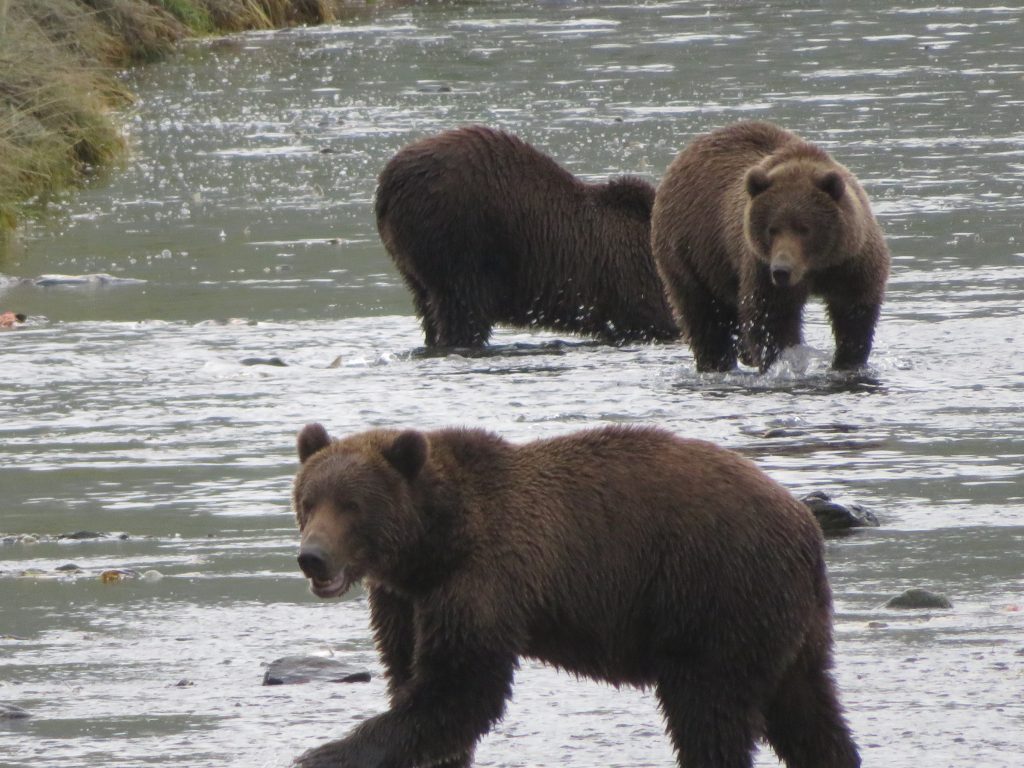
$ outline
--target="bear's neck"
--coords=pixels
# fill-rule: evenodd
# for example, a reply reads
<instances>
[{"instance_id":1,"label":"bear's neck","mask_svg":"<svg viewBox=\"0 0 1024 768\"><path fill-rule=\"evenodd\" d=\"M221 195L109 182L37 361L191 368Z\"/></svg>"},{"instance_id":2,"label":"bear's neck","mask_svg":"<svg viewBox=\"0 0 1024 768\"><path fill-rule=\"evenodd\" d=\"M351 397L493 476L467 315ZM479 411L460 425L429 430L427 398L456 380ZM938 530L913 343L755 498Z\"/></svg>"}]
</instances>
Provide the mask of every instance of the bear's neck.
<instances>
[{"instance_id":1,"label":"bear's neck","mask_svg":"<svg viewBox=\"0 0 1024 768\"><path fill-rule=\"evenodd\" d=\"M445 493L417 494L415 509L424 525L414 540L406 547L387 575L386 586L392 590L411 598L421 597L434 591L457 571L468 558L468 550L465 545L469 539L464 529L466 523L465 516L459 513L461 498L452 496L452 489L448 488Z\"/></svg>"}]
</instances>

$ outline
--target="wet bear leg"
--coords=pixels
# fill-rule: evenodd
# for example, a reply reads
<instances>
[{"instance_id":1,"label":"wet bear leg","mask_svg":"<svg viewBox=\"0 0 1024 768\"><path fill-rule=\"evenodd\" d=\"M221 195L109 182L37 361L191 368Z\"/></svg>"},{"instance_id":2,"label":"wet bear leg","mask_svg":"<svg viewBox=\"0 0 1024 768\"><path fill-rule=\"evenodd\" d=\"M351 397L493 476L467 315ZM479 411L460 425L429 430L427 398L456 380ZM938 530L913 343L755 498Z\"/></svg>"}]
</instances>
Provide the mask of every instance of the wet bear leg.
<instances>
[{"instance_id":1,"label":"wet bear leg","mask_svg":"<svg viewBox=\"0 0 1024 768\"><path fill-rule=\"evenodd\" d=\"M677 286L678 295L676 304L681 317L683 330L695 359L697 370L701 372L730 371L736 367L736 337L738 330L736 309L715 298L691 273L682 285Z\"/></svg>"},{"instance_id":2,"label":"wet bear leg","mask_svg":"<svg viewBox=\"0 0 1024 768\"><path fill-rule=\"evenodd\" d=\"M832 364L834 369L843 370L856 369L866 364L871 351L875 329L880 313L880 306L876 304L848 304L837 302L828 302L827 307L836 343L836 348Z\"/></svg>"},{"instance_id":3,"label":"wet bear leg","mask_svg":"<svg viewBox=\"0 0 1024 768\"><path fill-rule=\"evenodd\" d=\"M442 642L426 646L418 642L414 672L408 682L394 693L392 708L387 712L365 720L342 739L327 743L303 753L293 764L299 768L338 768L343 765L364 768L389 768L395 766L441 765L447 768L464 768L470 764L477 740L503 716L506 702L510 696L516 659L513 655L493 650L468 638L461 638L453 645L446 636Z\"/></svg>"},{"instance_id":4,"label":"wet bear leg","mask_svg":"<svg viewBox=\"0 0 1024 768\"><path fill-rule=\"evenodd\" d=\"M859 768L860 759L839 704L833 679L827 670L828 657L805 649L794 664L786 673L766 709L766 739L788 768Z\"/></svg>"},{"instance_id":5,"label":"wet bear leg","mask_svg":"<svg viewBox=\"0 0 1024 768\"><path fill-rule=\"evenodd\" d=\"M475 307L470 306L465 297L458 290L448 292L437 300L434 313L437 331L437 346L442 347L467 348L478 348L484 346L490 338L492 323Z\"/></svg>"},{"instance_id":6,"label":"wet bear leg","mask_svg":"<svg viewBox=\"0 0 1024 768\"><path fill-rule=\"evenodd\" d=\"M726 675L716 678L710 668L697 671L688 668L676 667L667 669L658 677L656 691L666 722L667 729L676 751L678 766L682 768L751 768L757 733L755 726L757 719L749 700L741 696L735 684L729 684Z\"/></svg>"},{"instance_id":7,"label":"wet bear leg","mask_svg":"<svg viewBox=\"0 0 1024 768\"><path fill-rule=\"evenodd\" d=\"M754 271L745 275L740 288L739 322L742 333L744 348L744 361L757 366L762 374L769 369L783 350L800 345L803 340L802 327L804 306L807 296L806 286L801 285L790 288L778 288L772 285L766 266L759 265Z\"/></svg>"},{"instance_id":8,"label":"wet bear leg","mask_svg":"<svg viewBox=\"0 0 1024 768\"><path fill-rule=\"evenodd\" d=\"M415 313L420 320L424 335L424 342L426 346L431 347L437 346L437 331L436 322L433 315L432 305L429 291L417 277L411 274L403 274L404 279L412 295Z\"/></svg>"}]
</instances>

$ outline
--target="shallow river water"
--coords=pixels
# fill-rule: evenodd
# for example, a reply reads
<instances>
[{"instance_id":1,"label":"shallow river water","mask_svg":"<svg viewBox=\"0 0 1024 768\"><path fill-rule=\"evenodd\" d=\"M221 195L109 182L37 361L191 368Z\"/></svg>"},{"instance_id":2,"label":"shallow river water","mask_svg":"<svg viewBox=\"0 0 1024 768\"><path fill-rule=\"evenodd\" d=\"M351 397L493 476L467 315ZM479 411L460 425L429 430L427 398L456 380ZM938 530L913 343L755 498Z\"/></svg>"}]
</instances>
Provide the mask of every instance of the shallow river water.
<instances>
[{"instance_id":1,"label":"shallow river water","mask_svg":"<svg viewBox=\"0 0 1024 768\"><path fill-rule=\"evenodd\" d=\"M798 494L817 489L873 508L882 526L827 545L836 603L837 677L866 766L1011 768L1024 764L1024 232L1024 9L1019 4L941 8L933 3L661 3L479 2L381 12L333 26L186 44L171 60L126 74L139 102L125 118L133 152L125 166L46 210L0 257L0 309L29 313L27 325L0 333L0 701L25 708L31 718L0 721L1 766L275 766L385 707L384 683L261 686L264 663L289 654L330 655L378 674L362 595L324 603L309 594L295 564L296 534L288 503L296 432L305 421L320 420L336 435L376 426L480 425L519 441L612 422L650 423L740 449ZM376 235L371 209L376 175L393 152L413 139L469 121L510 128L589 180L627 171L657 181L678 149L696 133L751 116L775 120L824 145L862 179L890 241L895 263L869 375L850 379L828 373L832 341L819 304L807 308L807 343L769 374L697 375L685 344L613 347L551 335L501 329L486 354L426 355L409 298ZM651 694L592 683L524 662L506 718L477 750L480 766L668 766L673 758ZM949 597L952 610L898 613L882 603L911 586ZM120 567L148 576L105 584L99 574ZM57 539L76 530L106 533L102 539ZM762 749L758 766L777 763Z\"/></svg>"}]
</instances>

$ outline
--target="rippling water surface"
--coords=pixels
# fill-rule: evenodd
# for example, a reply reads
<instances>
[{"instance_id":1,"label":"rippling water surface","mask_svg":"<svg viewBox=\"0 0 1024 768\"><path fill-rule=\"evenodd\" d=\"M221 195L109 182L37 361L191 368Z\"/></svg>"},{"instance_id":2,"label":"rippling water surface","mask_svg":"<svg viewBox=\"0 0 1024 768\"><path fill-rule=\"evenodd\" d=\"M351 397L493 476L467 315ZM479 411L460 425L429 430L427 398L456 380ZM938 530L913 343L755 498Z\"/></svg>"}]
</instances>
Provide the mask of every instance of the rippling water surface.
<instances>
[{"instance_id":1,"label":"rippling water surface","mask_svg":"<svg viewBox=\"0 0 1024 768\"><path fill-rule=\"evenodd\" d=\"M796 493L818 489L874 508L883 526L828 544L837 608L837 674L866 766L1012 768L1024 761L1024 322L1024 9L1016 5L940 8L934 4L622 3L459 3L380 13L333 26L187 44L173 59L126 75L140 100L126 119L134 154L125 167L50 208L0 257L0 308L29 313L27 325L0 333L0 701L30 710L28 720L0 720L0 766L275 766L385 706L384 684L261 687L262 664L291 653L330 655L379 672L361 595L324 604L308 594L293 561L296 537L288 506L295 431L308 420L322 420L336 435L373 426L468 424L524 440L612 422L653 423L743 450ZM554 335L502 330L487 353L470 356L425 354L409 299L376 236L371 207L376 174L393 152L412 140L466 121L512 129L588 179L629 171L656 180L689 137L749 116L775 120L822 144L861 177L890 240L895 265L869 375L851 379L827 371L832 342L819 305L808 307L808 343L770 374L697 375L685 345L609 347ZM673 760L652 696L586 682L526 663L505 720L478 749L479 766L666 766ZM881 604L908 587L926 587L953 600L951 611L897 613ZM98 574L119 567L149 576L104 584ZM101 539L58 539L77 530L105 533ZM777 764L764 750L757 765Z\"/></svg>"}]
</instances>

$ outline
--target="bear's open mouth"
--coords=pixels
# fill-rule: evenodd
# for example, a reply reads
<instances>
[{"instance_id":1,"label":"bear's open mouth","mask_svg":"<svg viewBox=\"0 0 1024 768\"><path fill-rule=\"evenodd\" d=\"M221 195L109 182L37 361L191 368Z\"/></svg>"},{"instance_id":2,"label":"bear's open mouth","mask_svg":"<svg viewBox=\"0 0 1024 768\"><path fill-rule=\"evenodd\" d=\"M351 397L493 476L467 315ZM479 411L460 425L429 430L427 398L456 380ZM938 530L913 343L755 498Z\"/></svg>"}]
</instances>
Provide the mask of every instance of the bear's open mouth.
<instances>
[{"instance_id":1,"label":"bear's open mouth","mask_svg":"<svg viewBox=\"0 0 1024 768\"><path fill-rule=\"evenodd\" d=\"M311 592L318 597L323 598L332 598L337 597L347 592L358 579L347 568L343 568L332 580L324 581L313 578L309 579Z\"/></svg>"}]
</instances>

